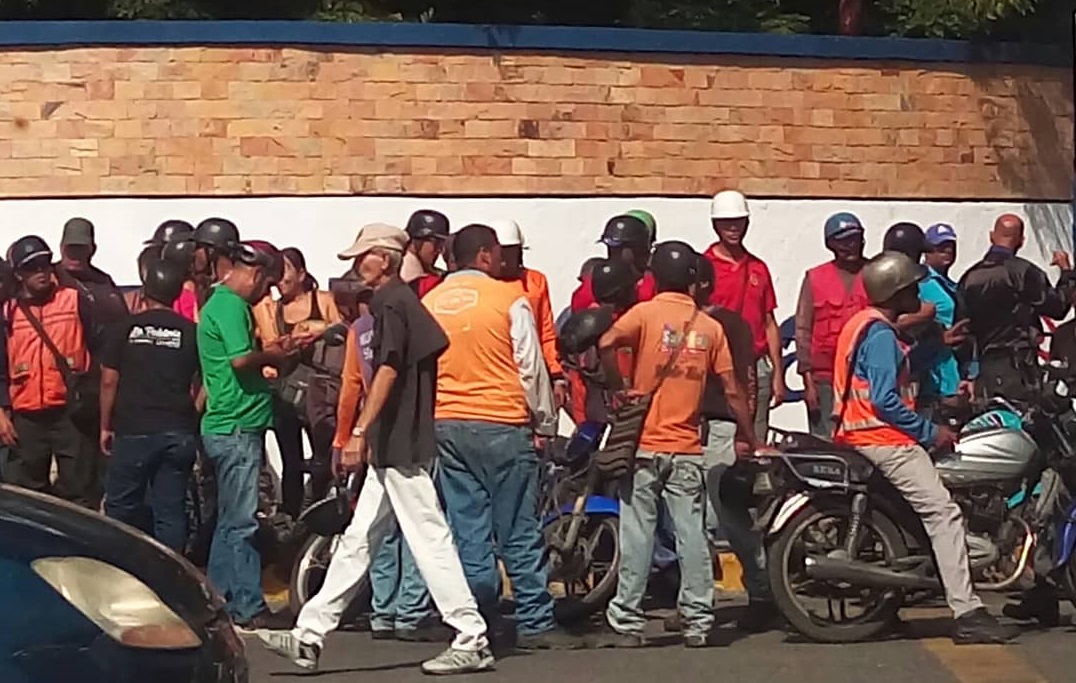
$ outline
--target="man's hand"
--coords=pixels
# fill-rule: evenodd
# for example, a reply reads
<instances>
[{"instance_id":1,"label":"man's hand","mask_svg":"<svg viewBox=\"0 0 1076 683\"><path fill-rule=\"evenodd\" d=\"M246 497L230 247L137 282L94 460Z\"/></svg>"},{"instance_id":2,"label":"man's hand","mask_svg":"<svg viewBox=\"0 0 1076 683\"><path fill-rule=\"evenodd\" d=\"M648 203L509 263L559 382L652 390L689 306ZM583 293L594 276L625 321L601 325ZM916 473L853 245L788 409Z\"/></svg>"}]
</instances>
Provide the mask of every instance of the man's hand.
<instances>
[{"instance_id":1,"label":"man's hand","mask_svg":"<svg viewBox=\"0 0 1076 683\"><path fill-rule=\"evenodd\" d=\"M955 322L953 326L943 331L942 336L943 343L948 346L958 346L964 342L968 335L968 327L970 322L967 318Z\"/></svg>"},{"instance_id":2,"label":"man's hand","mask_svg":"<svg viewBox=\"0 0 1076 683\"><path fill-rule=\"evenodd\" d=\"M1068 253L1063 251L1055 251L1052 256L1051 265L1059 268L1060 270L1065 271L1072 270L1072 265L1070 257Z\"/></svg>"},{"instance_id":3,"label":"man's hand","mask_svg":"<svg viewBox=\"0 0 1076 683\"><path fill-rule=\"evenodd\" d=\"M784 373L783 366L778 366L773 369L773 374L771 384L771 408L776 408L784 403L786 396L786 388L784 378Z\"/></svg>"},{"instance_id":4,"label":"man's hand","mask_svg":"<svg viewBox=\"0 0 1076 683\"><path fill-rule=\"evenodd\" d=\"M809 411L818 411L820 408L820 400L816 384L809 374L803 376L804 382L804 400Z\"/></svg>"},{"instance_id":5,"label":"man's hand","mask_svg":"<svg viewBox=\"0 0 1076 683\"><path fill-rule=\"evenodd\" d=\"M0 443L6 446L12 447L17 444L17 433L7 410L0 409Z\"/></svg>"},{"instance_id":6,"label":"man's hand","mask_svg":"<svg viewBox=\"0 0 1076 683\"><path fill-rule=\"evenodd\" d=\"M945 449L950 447L957 443L958 439L958 432L946 425L939 425L937 429L937 433L933 447L940 449Z\"/></svg>"},{"instance_id":7,"label":"man's hand","mask_svg":"<svg viewBox=\"0 0 1076 683\"><path fill-rule=\"evenodd\" d=\"M569 385L566 379L558 379L553 382L553 387L555 402L555 406L558 410L564 408L568 405L569 397Z\"/></svg>"},{"instance_id":8,"label":"man's hand","mask_svg":"<svg viewBox=\"0 0 1076 683\"><path fill-rule=\"evenodd\" d=\"M625 406L637 401L644 396L643 392L632 389L627 389L612 393L610 401L612 410L617 410Z\"/></svg>"},{"instance_id":9,"label":"man's hand","mask_svg":"<svg viewBox=\"0 0 1076 683\"><path fill-rule=\"evenodd\" d=\"M535 449L539 454L543 453L548 446L551 439L546 436L535 434L533 437L533 444Z\"/></svg>"},{"instance_id":10,"label":"man's hand","mask_svg":"<svg viewBox=\"0 0 1076 683\"><path fill-rule=\"evenodd\" d=\"M115 436L114 431L101 429L99 437L99 446L102 453L111 456Z\"/></svg>"},{"instance_id":11,"label":"man's hand","mask_svg":"<svg viewBox=\"0 0 1076 683\"><path fill-rule=\"evenodd\" d=\"M340 463L340 468L345 471L354 471L369 463L370 459L369 447L364 433L363 435L352 435L347 444L341 452Z\"/></svg>"},{"instance_id":12,"label":"man's hand","mask_svg":"<svg viewBox=\"0 0 1076 683\"><path fill-rule=\"evenodd\" d=\"M958 394L966 397L971 400L974 396L975 386L974 380L963 380L958 385Z\"/></svg>"}]
</instances>

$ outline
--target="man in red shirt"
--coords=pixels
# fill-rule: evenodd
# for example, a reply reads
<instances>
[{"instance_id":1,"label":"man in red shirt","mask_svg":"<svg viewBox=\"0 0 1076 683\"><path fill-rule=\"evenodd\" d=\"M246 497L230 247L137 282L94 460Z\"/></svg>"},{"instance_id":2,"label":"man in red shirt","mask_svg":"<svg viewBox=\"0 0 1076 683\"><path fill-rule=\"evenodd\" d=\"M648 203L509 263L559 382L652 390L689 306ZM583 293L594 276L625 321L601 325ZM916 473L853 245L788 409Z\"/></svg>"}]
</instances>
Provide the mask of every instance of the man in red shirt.
<instances>
[{"instance_id":1,"label":"man in red shirt","mask_svg":"<svg viewBox=\"0 0 1076 683\"><path fill-rule=\"evenodd\" d=\"M638 301L647 301L654 297L655 285L652 274L647 270L653 241L651 228L641 219L633 215L620 215L608 220L599 243L606 244L609 259L622 260L632 265L638 277L636 288ZM571 311L575 312L587 309L595 303L590 277L586 275L571 297Z\"/></svg>"},{"instance_id":2,"label":"man in red shirt","mask_svg":"<svg viewBox=\"0 0 1076 683\"><path fill-rule=\"evenodd\" d=\"M769 410L783 403L786 391L782 361L780 333L775 316L776 298L769 269L763 261L747 251L743 244L749 223L749 212L746 200L742 194L732 189L715 194L711 206L711 222L718 240L707 249L704 255L714 265L715 283L711 304L738 313L751 329L757 366L757 406L755 416L755 432L759 441L765 441L768 431Z\"/></svg>"}]
</instances>

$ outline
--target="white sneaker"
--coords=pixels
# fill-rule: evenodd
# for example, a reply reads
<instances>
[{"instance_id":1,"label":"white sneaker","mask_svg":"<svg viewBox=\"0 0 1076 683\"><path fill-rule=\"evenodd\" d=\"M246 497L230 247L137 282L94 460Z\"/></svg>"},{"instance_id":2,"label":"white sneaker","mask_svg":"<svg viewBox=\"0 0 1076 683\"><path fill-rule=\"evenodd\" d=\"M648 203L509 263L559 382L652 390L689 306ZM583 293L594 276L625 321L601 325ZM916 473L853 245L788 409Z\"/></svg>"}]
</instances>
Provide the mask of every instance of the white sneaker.
<instances>
[{"instance_id":1,"label":"white sneaker","mask_svg":"<svg viewBox=\"0 0 1076 683\"><path fill-rule=\"evenodd\" d=\"M289 631L277 631L261 630L256 633L258 637L269 651L291 661L294 665L307 671L316 671L321 648L316 645L302 643Z\"/></svg>"},{"instance_id":2,"label":"white sneaker","mask_svg":"<svg viewBox=\"0 0 1076 683\"><path fill-rule=\"evenodd\" d=\"M448 675L493 670L495 662L492 652L488 647L478 651L468 651L456 649L450 647L434 658L423 663L421 669L423 673L431 675Z\"/></svg>"}]
</instances>

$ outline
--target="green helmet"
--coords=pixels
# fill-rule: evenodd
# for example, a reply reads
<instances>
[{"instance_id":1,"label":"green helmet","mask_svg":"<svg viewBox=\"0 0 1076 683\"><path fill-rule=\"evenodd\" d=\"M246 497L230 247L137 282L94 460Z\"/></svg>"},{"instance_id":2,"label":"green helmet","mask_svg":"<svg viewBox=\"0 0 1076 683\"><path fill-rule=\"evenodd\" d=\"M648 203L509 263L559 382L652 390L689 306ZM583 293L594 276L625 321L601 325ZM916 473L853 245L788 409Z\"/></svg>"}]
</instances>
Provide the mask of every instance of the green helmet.
<instances>
[{"instance_id":1,"label":"green helmet","mask_svg":"<svg viewBox=\"0 0 1076 683\"><path fill-rule=\"evenodd\" d=\"M926 277L928 271L903 253L895 251L885 251L870 260L864 265L861 273L865 290L871 303L877 305L888 301L900 291L915 285Z\"/></svg>"},{"instance_id":2,"label":"green helmet","mask_svg":"<svg viewBox=\"0 0 1076 683\"><path fill-rule=\"evenodd\" d=\"M625 213L624 215L637 218L643 222L648 228L650 232L650 239L651 243L655 242L657 237L657 224L656 220L652 214L644 210L638 209L634 209Z\"/></svg>"}]
</instances>

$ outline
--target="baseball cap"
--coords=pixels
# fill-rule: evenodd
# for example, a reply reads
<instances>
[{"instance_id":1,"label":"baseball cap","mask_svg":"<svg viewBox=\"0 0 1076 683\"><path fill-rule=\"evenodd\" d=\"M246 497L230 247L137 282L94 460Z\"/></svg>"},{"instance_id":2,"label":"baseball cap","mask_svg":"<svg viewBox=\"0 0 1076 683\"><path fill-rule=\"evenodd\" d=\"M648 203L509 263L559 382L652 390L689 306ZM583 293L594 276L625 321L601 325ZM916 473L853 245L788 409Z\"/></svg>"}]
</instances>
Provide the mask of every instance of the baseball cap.
<instances>
[{"instance_id":1,"label":"baseball cap","mask_svg":"<svg viewBox=\"0 0 1076 683\"><path fill-rule=\"evenodd\" d=\"M93 224L87 219L79 217L75 217L68 220L64 225L60 242L61 246L95 246L95 229Z\"/></svg>"},{"instance_id":2,"label":"baseball cap","mask_svg":"<svg viewBox=\"0 0 1076 683\"><path fill-rule=\"evenodd\" d=\"M860 220L856 215L846 212L840 212L829 217L826 221L824 227L824 237L826 240L833 239L840 239L857 233L861 234L865 231Z\"/></svg>"},{"instance_id":3,"label":"baseball cap","mask_svg":"<svg viewBox=\"0 0 1076 683\"><path fill-rule=\"evenodd\" d=\"M351 246L337 255L340 260L347 260L361 257L373 249L378 248L403 252L406 248L409 238L405 231L397 227L383 223L373 223L362 227Z\"/></svg>"},{"instance_id":4,"label":"baseball cap","mask_svg":"<svg viewBox=\"0 0 1076 683\"><path fill-rule=\"evenodd\" d=\"M948 242L957 242L957 237L954 229L950 224L942 223L938 223L930 226L926 231L925 236L926 243L930 246L935 247Z\"/></svg>"}]
</instances>

